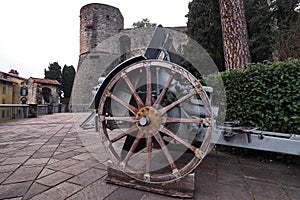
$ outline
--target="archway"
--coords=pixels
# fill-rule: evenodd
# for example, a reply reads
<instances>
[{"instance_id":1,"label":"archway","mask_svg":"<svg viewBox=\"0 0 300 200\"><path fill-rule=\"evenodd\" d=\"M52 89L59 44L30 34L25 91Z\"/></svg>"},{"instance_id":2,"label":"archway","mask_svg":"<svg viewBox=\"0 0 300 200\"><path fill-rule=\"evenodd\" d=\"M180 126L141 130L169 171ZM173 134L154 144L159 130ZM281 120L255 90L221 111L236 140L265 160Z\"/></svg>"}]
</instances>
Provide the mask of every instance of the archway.
<instances>
[{"instance_id":1,"label":"archway","mask_svg":"<svg viewBox=\"0 0 300 200\"><path fill-rule=\"evenodd\" d=\"M43 87L42 90L42 94L44 101L44 103L50 103L51 91L51 89L47 87Z\"/></svg>"}]
</instances>

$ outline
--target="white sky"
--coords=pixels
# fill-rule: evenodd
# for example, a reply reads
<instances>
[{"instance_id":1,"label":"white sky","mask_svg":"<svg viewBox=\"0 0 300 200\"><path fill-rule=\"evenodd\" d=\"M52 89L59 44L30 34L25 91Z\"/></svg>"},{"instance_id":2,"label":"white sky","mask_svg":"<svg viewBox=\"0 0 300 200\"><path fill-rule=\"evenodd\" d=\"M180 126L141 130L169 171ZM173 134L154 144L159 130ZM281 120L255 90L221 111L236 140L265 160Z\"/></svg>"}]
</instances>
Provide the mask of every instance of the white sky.
<instances>
[{"instance_id":1,"label":"white sky","mask_svg":"<svg viewBox=\"0 0 300 200\"><path fill-rule=\"evenodd\" d=\"M191 0L120 0L97 0L93 1L83 0L0 0L0 71L7 72L11 69L15 69L19 72L19 76L26 78L33 77L44 78L44 68L48 69L49 63L58 62L61 67L65 65L72 65L77 69L79 53L79 20L80 8L85 5L91 3L102 3L118 7L123 15L125 24L125 28L130 28L134 22L147 18L152 22L166 26L185 26L187 19L185 16L188 12L188 4Z\"/></svg>"}]
</instances>

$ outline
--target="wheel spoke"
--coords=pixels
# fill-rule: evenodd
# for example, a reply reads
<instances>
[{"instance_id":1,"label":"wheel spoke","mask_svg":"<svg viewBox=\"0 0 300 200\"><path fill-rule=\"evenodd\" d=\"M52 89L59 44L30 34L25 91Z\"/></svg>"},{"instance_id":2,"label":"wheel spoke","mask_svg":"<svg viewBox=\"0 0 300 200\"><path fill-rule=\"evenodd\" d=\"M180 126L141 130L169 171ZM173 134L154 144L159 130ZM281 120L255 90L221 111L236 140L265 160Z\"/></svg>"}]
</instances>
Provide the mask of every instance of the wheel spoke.
<instances>
[{"instance_id":1,"label":"wheel spoke","mask_svg":"<svg viewBox=\"0 0 300 200\"><path fill-rule=\"evenodd\" d=\"M134 98L138 106L138 108L142 108L144 105L144 104L140 97L137 93L135 89L135 88L132 83L126 75L124 75L123 78L131 91Z\"/></svg>"},{"instance_id":2,"label":"wheel spoke","mask_svg":"<svg viewBox=\"0 0 300 200\"><path fill-rule=\"evenodd\" d=\"M151 80L151 74L150 67L146 67L146 77L147 75L146 80L147 87L146 100L146 106L150 106L151 105L152 95Z\"/></svg>"},{"instance_id":3,"label":"wheel spoke","mask_svg":"<svg viewBox=\"0 0 300 200\"><path fill-rule=\"evenodd\" d=\"M177 168L171 155L167 147L160 134L158 132L154 134L154 136L156 140L159 144L168 161L172 170L173 171L177 169Z\"/></svg>"},{"instance_id":4,"label":"wheel spoke","mask_svg":"<svg viewBox=\"0 0 300 200\"><path fill-rule=\"evenodd\" d=\"M191 97L196 94L196 92L194 89L193 92L187 94L176 101L172 103L167 106L160 109L159 111L161 114L162 115L167 112L174 107L186 100L190 98Z\"/></svg>"},{"instance_id":5,"label":"wheel spoke","mask_svg":"<svg viewBox=\"0 0 300 200\"><path fill-rule=\"evenodd\" d=\"M208 108L210 108L210 104L204 93L204 91L199 94L199 95L203 103L204 107L206 111L206 115L207 117L211 116L211 110Z\"/></svg>"},{"instance_id":6,"label":"wheel spoke","mask_svg":"<svg viewBox=\"0 0 300 200\"><path fill-rule=\"evenodd\" d=\"M196 152L197 148L192 145L186 141L179 137L170 130L165 127L162 125L160 129L160 131L168 135L185 146L189 149L193 151L194 152Z\"/></svg>"},{"instance_id":7,"label":"wheel spoke","mask_svg":"<svg viewBox=\"0 0 300 200\"><path fill-rule=\"evenodd\" d=\"M126 156L122 162L124 163L122 164L126 164L132 155L137 146L138 146L139 142L141 139L144 133L141 131L139 131L138 134L135 139L131 147Z\"/></svg>"},{"instance_id":8,"label":"wheel spoke","mask_svg":"<svg viewBox=\"0 0 300 200\"><path fill-rule=\"evenodd\" d=\"M111 117L107 116L109 117L104 117L104 120L111 121L121 121L132 122L132 123L136 122L136 121L135 117L119 117L113 116Z\"/></svg>"},{"instance_id":9,"label":"wheel spoke","mask_svg":"<svg viewBox=\"0 0 300 200\"><path fill-rule=\"evenodd\" d=\"M138 128L136 126L132 126L132 127L123 132L112 139L111 138L111 143L113 143L119 140L133 132L137 130Z\"/></svg>"},{"instance_id":10,"label":"wheel spoke","mask_svg":"<svg viewBox=\"0 0 300 200\"><path fill-rule=\"evenodd\" d=\"M175 72L172 72L167 82L159 96L156 100L154 104L153 105L154 108L158 108L158 107L163 99L165 95L165 94L170 86L170 85L174 78L175 74Z\"/></svg>"},{"instance_id":11,"label":"wheel spoke","mask_svg":"<svg viewBox=\"0 0 300 200\"><path fill-rule=\"evenodd\" d=\"M129 110L134 114L136 114L138 111L138 109L128 103L125 102L113 94L110 93L110 98L114 100L122 105Z\"/></svg>"},{"instance_id":12,"label":"wheel spoke","mask_svg":"<svg viewBox=\"0 0 300 200\"><path fill-rule=\"evenodd\" d=\"M180 118L166 117L162 117L162 122L165 123L194 123L203 124L203 123L207 124L210 120L210 118Z\"/></svg>"},{"instance_id":13,"label":"wheel spoke","mask_svg":"<svg viewBox=\"0 0 300 200\"><path fill-rule=\"evenodd\" d=\"M151 169L151 163L152 147L152 136L150 134L146 134L146 140L147 150L147 154L146 169L146 173L149 173Z\"/></svg>"}]
</instances>

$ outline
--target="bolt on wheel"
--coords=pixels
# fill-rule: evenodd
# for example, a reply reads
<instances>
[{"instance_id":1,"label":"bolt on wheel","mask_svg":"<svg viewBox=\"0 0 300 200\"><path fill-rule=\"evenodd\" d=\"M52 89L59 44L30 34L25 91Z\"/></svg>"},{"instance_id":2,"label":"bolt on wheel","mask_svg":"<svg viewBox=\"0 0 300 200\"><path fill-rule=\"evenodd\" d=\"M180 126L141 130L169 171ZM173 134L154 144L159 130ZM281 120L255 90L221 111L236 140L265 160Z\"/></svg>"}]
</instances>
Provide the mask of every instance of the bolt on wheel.
<instances>
[{"instance_id":1,"label":"bolt on wheel","mask_svg":"<svg viewBox=\"0 0 300 200\"><path fill-rule=\"evenodd\" d=\"M115 166L131 177L144 182L157 183L168 182L176 180L192 172L200 163L209 150L212 134L213 119L209 99L205 91L197 79L189 72L180 66L166 61L158 60L148 60L135 63L126 67L114 75L105 87L103 94L100 99L98 110L99 120L99 129L102 141L108 153L108 156ZM205 131L205 137L201 143L196 142L196 137L199 131Z\"/></svg>"}]
</instances>

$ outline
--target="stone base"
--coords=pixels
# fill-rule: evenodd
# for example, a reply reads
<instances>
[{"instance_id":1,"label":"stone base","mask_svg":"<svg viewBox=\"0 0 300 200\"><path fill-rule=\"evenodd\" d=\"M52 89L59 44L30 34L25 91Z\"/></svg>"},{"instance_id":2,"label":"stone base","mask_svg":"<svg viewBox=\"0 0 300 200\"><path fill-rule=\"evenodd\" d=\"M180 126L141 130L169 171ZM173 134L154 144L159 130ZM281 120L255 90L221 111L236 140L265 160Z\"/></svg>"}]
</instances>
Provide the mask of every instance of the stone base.
<instances>
[{"instance_id":1,"label":"stone base","mask_svg":"<svg viewBox=\"0 0 300 200\"><path fill-rule=\"evenodd\" d=\"M115 184L117 185L140 190L156 193L169 196L183 198L193 198L195 187L195 177L194 173L189 174L189 175L178 180L174 182L168 183L162 183L156 184L139 181L130 177L123 172L108 165L107 170L108 170L108 174L105 180L108 183Z\"/></svg>"}]
</instances>

